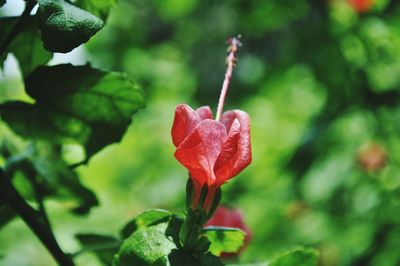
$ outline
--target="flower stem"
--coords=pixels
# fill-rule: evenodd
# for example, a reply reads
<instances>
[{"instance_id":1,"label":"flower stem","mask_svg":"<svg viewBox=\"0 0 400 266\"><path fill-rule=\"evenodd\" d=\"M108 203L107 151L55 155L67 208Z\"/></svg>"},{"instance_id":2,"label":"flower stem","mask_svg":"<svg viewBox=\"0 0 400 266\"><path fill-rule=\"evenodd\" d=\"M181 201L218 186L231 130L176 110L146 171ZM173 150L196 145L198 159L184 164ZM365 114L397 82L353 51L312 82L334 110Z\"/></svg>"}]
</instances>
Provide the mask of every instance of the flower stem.
<instances>
[{"instance_id":1,"label":"flower stem","mask_svg":"<svg viewBox=\"0 0 400 266\"><path fill-rule=\"evenodd\" d=\"M219 121L221 117L225 100L226 96L232 76L234 66L235 66L237 61L236 54L237 50L238 52L238 47L242 45L241 44L240 40L241 36L239 35L236 37L230 38L228 41L229 46L228 49L228 55L226 59L227 67L224 80L222 87L217 109L216 120Z\"/></svg>"}]
</instances>

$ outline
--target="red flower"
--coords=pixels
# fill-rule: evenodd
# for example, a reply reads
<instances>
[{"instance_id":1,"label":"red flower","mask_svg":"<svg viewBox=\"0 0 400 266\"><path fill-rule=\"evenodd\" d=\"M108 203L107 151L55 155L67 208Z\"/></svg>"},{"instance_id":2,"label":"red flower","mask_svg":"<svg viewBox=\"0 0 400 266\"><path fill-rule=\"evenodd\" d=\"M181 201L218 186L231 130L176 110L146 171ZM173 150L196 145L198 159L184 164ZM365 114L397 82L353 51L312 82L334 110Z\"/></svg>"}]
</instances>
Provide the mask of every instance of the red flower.
<instances>
[{"instance_id":1,"label":"red flower","mask_svg":"<svg viewBox=\"0 0 400 266\"><path fill-rule=\"evenodd\" d=\"M373 142L371 142L362 146L360 150L358 151L357 158L358 162L363 169L372 172L378 172L384 168L387 165L389 157L387 152L383 146L381 144Z\"/></svg>"},{"instance_id":2,"label":"red flower","mask_svg":"<svg viewBox=\"0 0 400 266\"><path fill-rule=\"evenodd\" d=\"M373 5L374 4L374 0L347 0L347 1L353 8L356 12L360 13L364 13L368 11Z\"/></svg>"},{"instance_id":3,"label":"red flower","mask_svg":"<svg viewBox=\"0 0 400 266\"><path fill-rule=\"evenodd\" d=\"M238 255L242 251L243 251L250 241L252 236L251 231L244 222L244 220L240 211L234 208L219 206L214 214L211 218L206 224L205 227L210 226L221 226L241 229L243 231L247 234L246 235L244 240L244 244L241 248L238 253L222 253L220 257L233 257Z\"/></svg>"},{"instance_id":4,"label":"red flower","mask_svg":"<svg viewBox=\"0 0 400 266\"><path fill-rule=\"evenodd\" d=\"M216 188L220 187L224 183L241 172L241 171L251 163L250 122L248 114L240 110L225 111L221 117L221 121L212 120L212 114L211 109L207 106L201 107L195 111L187 105L181 104L176 107L175 116L172 129L172 136L173 142L177 149L174 155L179 162L188 169L193 182L196 197L193 204L197 202L200 192L202 186L207 184L209 188L209 195L206 200L205 206L210 206Z\"/></svg>"}]
</instances>

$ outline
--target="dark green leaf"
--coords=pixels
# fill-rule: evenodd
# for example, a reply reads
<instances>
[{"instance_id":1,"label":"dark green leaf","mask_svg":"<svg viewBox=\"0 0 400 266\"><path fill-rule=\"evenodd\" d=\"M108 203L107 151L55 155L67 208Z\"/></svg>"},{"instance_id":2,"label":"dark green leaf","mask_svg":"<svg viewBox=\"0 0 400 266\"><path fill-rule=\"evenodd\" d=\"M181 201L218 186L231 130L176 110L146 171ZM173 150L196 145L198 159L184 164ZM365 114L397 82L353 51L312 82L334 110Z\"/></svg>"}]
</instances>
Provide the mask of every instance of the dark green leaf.
<instances>
[{"instance_id":1,"label":"dark green leaf","mask_svg":"<svg viewBox=\"0 0 400 266\"><path fill-rule=\"evenodd\" d=\"M84 145L87 155L87 159L96 152L109 144L119 141L130 123L132 115L138 110L144 106L144 99L141 92L134 83L127 79L126 75L119 73L107 73L85 66L60 65L49 67L39 67L27 78L26 83L27 93L37 101L34 105L21 102L11 102L0 105L1 118L6 121L16 133L28 138L48 141L60 144L67 142L72 142Z\"/></svg>"},{"instance_id":2,"label":"dark green leaf","mask_svg":"<svg viewBox=\"0 0 400 266\"><path fill-rule=\"evenodd\" d=\"M38 174L43 178L50 190L51 195L52 195L58 199L64 199L76 201L76 205L73 209L73 212L77 214L85 214L93 207L98 205L98 201L94 193L83 185L80 181L77 173L69 168L66 163L62 160L60 148L52 145L41 144L36 150L31 160Z\"/></svg>"},{"instance_id":3,"label":"dark green leaf","mask_svg":"<svg viewBox=\"0 0 400 266\"><path fill-rule=\"evenodd\" d=\"M110 9L116 5L116 0L77 0L74 4L82 8L99 17L104 20L106 20L110 11Z\"/></svg>"},{"instance_id":4,"label":"dark green leaf","mask_svg":"<svg viewBox=\"0 0 400 266\"><path fill-rule=\"evenodd\" d=\"M176 215L173 215L170 220L166 231L166 235L172 238L172 239L177 247L180 248L181 246L181 244L179 238L179 234L181 227L183 223L183 219L175 216Z\"/></svg>"},{"instance_id":5,"label":"dark green leaf","mask_svg":"<svg viewBox=\"0 0 400 266\"><path fill-rule=\"evenodd\" d=\"M6 0L0 0L0 7L4 5L6 2Z\"/></svg>"},{"instance_id":6,"label":"dark green leaf","mask_svg":"<svg viewBox=\"0 0 400 266\"><path fill-rule=\"evenodd\" d=\"M35 17L30 17L23 26L21 24L21 30L2 57L0 59L0 66L5 59L8 53L12 53L17 58L23 77L30 73L33 69L39 65L42 65L48 62L51 58L52 54L44 49L42 42L40 38L40 32L37 27L37 22ZM1 18L0 21L0 44L10 31L17 21L19 17L11 17L7 18Z\"/></svg>"},{"instance_id":7,"label":"dark green leaf","mask_svg":"<svg viewBox=\"0 0 400 266\"><path fill-rule=\"evenodd\" d=\"M219 258L209 253L204 254L199 257L194 257L190 254L181 250L177 250L175 249L169 254L168 258L171 266L189 266L187 265L194 266L222 266L224 265Z\"/></svg>"},{"instance_id":8,"label":"dark green leaf","mask_svg":"<svg viewBox=\"0 0 400 266\"><path fill-rule=\"evenodd\" d=\"M99 18L88 12L62 0L38 0L39 6L37 14L39 21L40 28L42 32L42 39L47 50L54 52L61 52L65 53L86 42L104 26L104 22Z\"/></svg>"},{"instance_id":9,"label":"dark green leaf","mask_svg":"<svg viewBox=\"0 0 400 266\"><path fill-rule=\"evenodd\" d=\"M167 223L160 223L160 224L153 226L142 228L136 231L127 239L123 243L115 261L115 265L124 266L129 266L134 265L138 266L159 265L168 265L168 254L176 247L172 241L166 237L165 232L167 227Z\"/></svg>"},{"instance_id":10,"label":"dark green leaf","mask_svg":"<svg viewBox=\"0 0 400 266\"><path fill-rule=\"evenodd\" d=\"M124 227L121 232L121 235L125 238L129 237L133 232L140 228L143 228L165 222L171 217L172 213L169 212L165 210L159 209L152 209L144 212L131 221L127 223Z\"/></svg>"},{"instance_id":11,"label":"dark green leaf","mask_svg":"<svg viewBox=\"0 0 400 266\"><path fill-rule=\"evenodd\" d=\"M301 266L317 266L318 264L318 258L319 254L317 250L310 248L306 248L300 247L293 250L284 253L272 260L270 264L267 265L270 266L294 266L292 265Z\"/></svg>"},{"instance_id":12,"label":"dark green leaf","mask_svg":"<svg viewBox=\"0 0 400 266\"><path fill-rule=\"evenodd\" d=\"M200 257L201 266L222 266L224 265L218 257L209 252Z\"/></svg>"},{"instance_id":13,"label":"dark green leaf","mask_svg":"<svg viewBox=\"0 0 400 266\"><path fill-rule=\"evenodd\" d=\"M90 251L94 253L104 265L108 266L111 265L115 254L117 253L120 245L120 241L114 237L94 234L78 234L74 236L78 239L82 246L82 251Z\"/></svg>"},{"instance_id":14,"label":"dark green leaf","mask_svg":"<svg viewBox=\"0 0 400 266\"><path fill-rule=\"evenodd\" d=\"M207 227L205 230L205 234L210 241L211 241L210 252L215 255L219 256L222 252L226 252L233 253L238 251L243 244L245 236L245 232L241 230L236 228L218 227Z\"/></svg>"},{"instance_id":15,"label":"dark green leaf","mask_svg":"<svg viewBox=\"0 0 400 266\"><path fill-rule=\"evenodd\" d=\"M9 176L12 177L14 185L25 199L36 200L36 194L40 193L43 198L51 197L60 200L67 201L73 203L72 210L78 214L83 214L88 212L90 208L98 205L97 199L93 192L87 188L81 183L77 174L67 166L61 157L61 151L60 147L43 143L39 143L28 148L24 153L7 159L4 168Z\"/></svg>"}]
</instances>

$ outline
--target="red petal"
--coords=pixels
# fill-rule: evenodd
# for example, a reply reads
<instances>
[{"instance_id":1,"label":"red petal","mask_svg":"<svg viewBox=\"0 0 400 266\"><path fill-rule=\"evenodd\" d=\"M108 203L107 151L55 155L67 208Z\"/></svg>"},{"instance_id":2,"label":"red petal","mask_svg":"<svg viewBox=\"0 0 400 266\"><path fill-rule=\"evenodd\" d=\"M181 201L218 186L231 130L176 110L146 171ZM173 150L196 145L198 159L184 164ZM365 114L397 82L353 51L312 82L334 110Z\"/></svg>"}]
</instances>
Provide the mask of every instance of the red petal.
<instances>
[{"instance_id":1,"label":"red petal","mask_svg":"<svg viewBox=\"0 0 400 266\"><path fill-rule=\"evenodd\" d=\"M220 154L216 162L214 170L218 184L222 184L239 173L250 164L252 159L251 153L250 130L250 120L247 113L239 110L225 112L222 116L221 121L226 127L229 133L226 141L223 146Z\"/></svg>"},{"instance_id":2,"label":"red petal","mask_svg":"<svg viewBox=\"0 0 400 266\"><path fill-rule=\"evenodd\" d=\"M195 111L197 112L201 119L202 120L209 119L213 119L212 111L211 110L209 106L203 106L199 108Z\"/></svg>"},{"instance_id":3,"label":"red petal","mask_svg":"<svg viewBox=\"0 0 400 266\"><path fill-rule=\"evenodd\" d=\"M195 112L189 105L181 104L176 107L174 120L172 129L171 133L173 142L177 148L184 140L201 121L200 117L197 112Z\"/></svg>"},{"instance_id":4,"label":"red petal","mask_svg":"<svg viewBox=\"0 0 400 266\"><path fill-rule=\"evenodd\" d=\"M226 130L223 124L214 120L206 119L199 123L198 125L182 143L178 147L174 155L178 161L188 169L193 179L202 184L208 183L210 185L215 182L215 176L213 171L215 163L221 151L222 146L226 139Z\"/></svg>"}]
</instances>

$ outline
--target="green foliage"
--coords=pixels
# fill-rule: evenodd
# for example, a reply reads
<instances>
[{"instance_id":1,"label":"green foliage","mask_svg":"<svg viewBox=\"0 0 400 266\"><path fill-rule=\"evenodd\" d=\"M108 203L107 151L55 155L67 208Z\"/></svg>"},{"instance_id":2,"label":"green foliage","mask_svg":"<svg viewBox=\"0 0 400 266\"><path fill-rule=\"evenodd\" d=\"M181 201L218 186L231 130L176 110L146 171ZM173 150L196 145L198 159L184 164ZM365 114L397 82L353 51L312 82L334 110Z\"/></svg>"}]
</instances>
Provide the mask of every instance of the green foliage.
<instances>
[{"instance_id":1,"label":"green foliage","mask_svg":"<svg viewBox=\"0 0 400 266\"><path fill-rule=\"evenodd\" d=\"M107 18L111 9L116 6L116 4L117 0L78 0L74 2L74 4L82 8L99 17L105 21Z\"/></svg>"},{"instance_id":2,"label":"green foliage","mask_svg":"<svg viewBox=\"0 0 400 266\"><path fill-rule=\"evenodd\" d=\"M6 0L0 0L0 7L4 5L6 2Z\"/></svg>"},{"instance_id":3,"label":"green foliage","mask_svg":"<svg viewBox=\"0 0 400 266\"><path fill-rule=\"evenodd\" d=\"M6 58L8 53L12 53L18 60L21 71L24 76L28 75L34 68L40 65L47 63L52 57L52 53L46 51L43 47L42 41L40 39L40 32L37 28L37 22L35 17L30 17L25 23L24 25L21 25L21 31L15 39L8 48L6 53L2 54L0 60L0 68L2 68L2 64ZM0 43L4 40L7 35L11 30L13 26L17 23L18 17L9 17L7 18L0 18Z\"/></svg>"},{"instance_id":4,"label":"green foliage","mask_svg":"<svg viewBox=\"0 0 400 266\"><path fill-rule=\"evenodd\" d=\"M165 232L167 228L167 223L160 223L160 224L153 226L142 228L136 231L127 239L122 244L114 265L124 266L133 265L141 266L154 265L167 265L168 259L168 255L176 246L171 240L166 237Z\"/></svg>"},{"instance_id":5,"label":"green foliage","mask_svg":"<svg viewBox=\"0 0 400 266\"><path fill-rule=\"evenodd\" d=\"M318 251L314 249L310 248L296 248L296 249L284 253L272 260L268 265L269 266L295 266L293 265L300 266L317 266L318 264Z\"/></svg>"},{"instance_id":6,"label":"green foliage","mask_svg":"<svg viewBox=\"0 0 400 266\"><path fill-rule=\"evenodd\" d=\"M241 247L243 246L244 242L245 234L242 230L234 228L221 227L211 226L213 227L208 227L203 231L205 231L205 235L211 243L211 245L209 249L212 254L219 256L222 252L233 253L238 252Z\"/></svg>"},{"instance_id":7,"label":"green foliage","mask_svg":"<svg viewBox=\"0 0 400 266\"><path fill-rule=\"evenodd\" d=\"M63 0L39 0L39 6L37 14L39 20L39 24L42 34L42 39L44 43L44 47L51 52L61 52L65 53L86 42L104 26L104 22L100 18Z\"/></svg>"},{"instance_id":8,"label":"green foliage","mask_svg":"<svg viewBox=\"0 0 400 266\"><path fill-rule=\"evenodd\" d=\"M151 209L144 212L131 221L127 223L121 231L121 234L123 238L128 238L132 233L141 228L143 228L158 224L164 222L165 222L171 218L172 215L173 214L165 210L159 209Z\"/></svg>"},{"instance_id":9,"label":"green foliage","mask_svg":"<svg viewBox=\"0 0 400 266\"><path fill-rule=\"evenodd\" d=\"M182 266L187 265L210 266L216 266L223 265L219 259L208 251L211 242L204 236L200 237L193 247L182 246L179 237L179 233L182 229L183 220L179 218L167 211L159 209L155 209L146 211L127 224L122 231L122 237L129 236L123 243L118 253L115 258L114 265L159 265ZM228 244L226 240L225 247L232 246L232 243Z\"/></svg>"},{"instance_id":10,"label":"green foliage","mask_svg":"<svg viewBox=\"0 0 400 266\"><path fill-rule=\"evenodd\" d=\"M148 208L183 209L185 171L174 159L170 135L174 106L178 103L188 103L194 106L209 105L215 110L224 73L224 40L233 34L241 33L243 38L225 109L237 108L247 111L251 115L253 152L253 164L225 186L222 202L240 208L253 236L235 265L266 266L265 260L288 247L300 245L317 247L321 254L318 264L344 266L354 265L387 266L399 265L400 221L398 213L400 198L400 141L398 136L400 120L399 102L400 2L395 0L375 0L373 9L359 15L346 0L323 1L315 0L301 1L291 0L271 1L249 0L225 1L164 1L120 0L107 19L108 24L85 45L85 52L78 55L79 59L88 59L97 67L125 72L145 88L149 108L135 117L135 122L126 133L121 144L104 149L86 165L80 167L73 172L80 175L81 183L97 192L102 204L85 219L65 214L63 210L78 206L84 201L62 186L48 186L52 178L37 177L48 196L58 200L46 201L52 223L57 230L57 239L68 252L73 252L69 233L93 229L97 232L117 232L124 220ZM21 222L11 222L0 233L1 265L54 264ZM165 234L176 246L168 256L168 263L181 265L222 264L213 254L194 256L178 248L182 219L173 215L169 220ZM57 105L42 112L42 117L50 117L55 110L57 118L40 121L37 127L47 129L53 122L64 131L48 133L37 139L53 140L65 152L70 142L87 145L85 129L71 136L65 116L58 114ZM24 100L23 83L8 67L6 75L0 75L0 99L5 100ZM379 170L370 171L359 160L359 148L370 142L377 142L385 151L384 162ZM62 6L67 2L104 20L113 1L77 1L53 2ZM30 176L20 169L9 177L32 206L36 207ZM15 54L27 77L30 69L45 62L38 49L36 63L29 66L22 51ZM306 262L312 257L297 251L274 263L292 263L292 258L300 258ZM20 145L0 155L0 165L21 153ZM75 259L77 265L94 265L93 256L83 253ZM36 106L32 112L22 112L20 116L30 125L36 122ZM13 139L6 132L6 123L0 123L1 146ZM0 42L14 25L0 26ZM89 125L90 131L100 135L110 131L110 127L100 130ZM6 220L13 215L1 206L0 216ZM8 52L25 35L23 30L10 45ZM35 126L24 126L22 131L39 131ZM11 1L7 1L8 6L0 11L7 17ZM71 76L65 76L58 84L67 84ZM66 60L76 60L77 56L71 53ZM198 245L202 253L206 245ZM36 100L32 105L44 105ZM56 92L59 85L51 87ZM27 134L25 141L32 141ZM22 251L30 256L21 256Z\"/></svg>"},{"instance_id":11,"label":"green foliage","mask_svg":"<svg viewBox=\"0 0 400 266\"><path fill-rule=\"evenodd\" d=\"M60 200L61 199L74 201L76 206L73 207L72 211L77 214L85 214L93 207L98 205L98 201L94 193L83 185L80 181L77 173L70 168L61 157L61 152L60 147L46 144L42 144L37 146L37 147L29 160L31 161L34 170L38 176L37 178L42 178L42 185L46 187L42 190L47 191L48 195ZM35 173L29 172L28 171L27 177Z\"/></svg>"},{"instance_id":12,"label":"green foliage","mask_svg":"<svg viewBox=\"0 0 400 266\"><path fill-rule=\"evenodd\" d=\"M202 254L196 257L194 257L189 254L182 251L177 250L174 250L170 253L169 257L169 261L171 266L184 266L188 265L199 266L222 266L224 265L219 258L215 256L210 253Z\"/></svg>"},{"instance_id":13,"label":"green foliage","mask_svg":"<svg viewBox=\"0 0 400 266\"><path fill-rule=\"evenodd\" d=\"M61 151L60 147L49 144L42 143L38 143L33 147L29 147L26 152L17 156L8 158L5 165L5 169L8 175L12 177L15 185L19 191L26 198L32 200L36 200L34 194L39 193L43 197L51 197L57 200L70 202L72 210L75 214L85 214L93 207L98 205L97 199L94 193L83 185L80 181L77 173L68 167L61 157Z\"/></svg>"},{"instance_id":14,"label":"green foliage","mask_svg":"<svg viewBox=\"0 0 400 266\"><path fill-rule=\"evenodd\" d=\"M37 101L33 104L18 102L11 102L0 105L0 110L2 117L11 127L17 133L25 137L40 140L44 140L54 143L61 144L65 142L73 142L84 145L87 153L87 159L106 145L119 141L131 121L131 117L136 111L144 106L144 100L141 92L136 85L129 80L124 74L103 72L87 66L57 65L59 66L37 68L26 80L26 92Z\"/></svg>"},{"instance_id":15,"label":"green foliage","mask_svg":"<svg viewBox=\"0 0 400 266\"><path fill-rule=\"evenodd\" d=\"M78 240L83 248L82 252L83 251L93 251L99 259L104 265L112 265L114 254L118 253L119 244L120 246L120 241L114 237L94 234L78 234L74 236L78 239Z\"/></svg>"}]
</instances>

